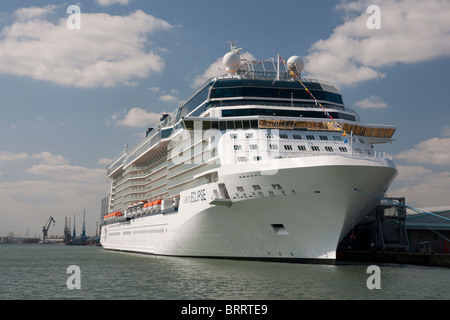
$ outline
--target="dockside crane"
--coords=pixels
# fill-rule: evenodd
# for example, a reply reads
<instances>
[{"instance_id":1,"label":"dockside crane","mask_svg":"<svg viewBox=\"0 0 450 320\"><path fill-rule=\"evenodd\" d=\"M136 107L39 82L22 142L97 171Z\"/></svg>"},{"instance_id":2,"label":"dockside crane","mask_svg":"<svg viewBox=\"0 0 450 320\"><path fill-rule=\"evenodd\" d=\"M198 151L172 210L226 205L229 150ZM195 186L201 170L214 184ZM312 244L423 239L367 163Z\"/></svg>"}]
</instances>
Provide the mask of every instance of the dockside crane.
<instances>
[{"instance_id":1,"label":"dockside crane","mask_svg":"<svg viewBox=\"0 0 450 320\"><path fill-rule=\"evenodd\" d=\"M48 237L48 231L51 223L52 221L54 225L55 224L55 220L50 216L43 228L43 243L46 243L46 241Z\"/></svg>"},{"instance_id":2,"label":"dockside crane","mask_svg":"<svg viewBox=\"0 0 450 320\"><path fill-rule=\"evenodd\" d=\"M64 237L64 243L69 243L72 238L70 234L70 217L65 217Z\"/></svg>"},{"instance_id":3,"label":"dockside crane","mask_svg":"<svg viewBox=\"0 0 450 320\"><path fill-rule=\"evenodd\" d=\"M85 211L84 209L83 221L82 232L81 237L81 241L86 242L87 237L86 236L85 220Z\"/></svg>"}]
</instances>

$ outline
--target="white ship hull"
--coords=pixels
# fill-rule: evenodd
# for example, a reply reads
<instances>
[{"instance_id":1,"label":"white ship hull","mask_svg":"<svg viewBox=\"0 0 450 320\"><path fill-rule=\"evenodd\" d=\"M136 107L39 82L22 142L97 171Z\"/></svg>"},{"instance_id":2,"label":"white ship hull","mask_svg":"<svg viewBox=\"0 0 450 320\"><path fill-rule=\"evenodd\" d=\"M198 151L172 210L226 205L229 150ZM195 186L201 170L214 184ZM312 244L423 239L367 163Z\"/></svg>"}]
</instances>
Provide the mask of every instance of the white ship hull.
<instances>
[{"instance_id":1,"label":"white ship hull","mask_svg":"<svg viewBox=\"0 0 450 320\"><path fill-rule=\"evenodd\" d=\"M209 79L187 99L181 103L173 114L163 114L157 127L148 129L145 139L131 150L125 149L107 166L107 175L112 181L109 195L102 202L102 223L101 244L107 249L159 255L300 261L333 261L340 242L354 226L378 204L378 199L367 194L384 194L398 172L388 154L374 149L374 144L390 143L396 127L361 123L356 112L345 107L339 90L329 83L300 77L303 64L300 58L293 56L286 62L280 58L263 61L240 60L239 51L233 44L230 52L223 57L226 74Z\"/></svg>"},{"instance_id":2,"label":"white ship hull","mask_svg":"<svg viewBox=\"0 0 450 320\"><path fill-rule=\"evenodd\" d=\"M336 249L339 243L355 224L377 205L377 199L355 191L355 188L376 194L383 193L397 174L394 164L388 158L353 158L349 156L324 156L320 157L284 159L268 164L268 170L264 170L264 164L224 165L218 169L220 183L224 183L228 190L236 190L237 185L242 187L242 192L228 194L230 199L217 199L218 183L210 183L187 190L180 194L180 204L177 211L138 217L125 221L102 226L101 244L106 249L161 255L228 258L319 262L332 261L336 258ZM260 186L261 192L254 192L254 185ZM279 184L281 189L274 189L273 184Z\"/></svg>"}]
</instances>

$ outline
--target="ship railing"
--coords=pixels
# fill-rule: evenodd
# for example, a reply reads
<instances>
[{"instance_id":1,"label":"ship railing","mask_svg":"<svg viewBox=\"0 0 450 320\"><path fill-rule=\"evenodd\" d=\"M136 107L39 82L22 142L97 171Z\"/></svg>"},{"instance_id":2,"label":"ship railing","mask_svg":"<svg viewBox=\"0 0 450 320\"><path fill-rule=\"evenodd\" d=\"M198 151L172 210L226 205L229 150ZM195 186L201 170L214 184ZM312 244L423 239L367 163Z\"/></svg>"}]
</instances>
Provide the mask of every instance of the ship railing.
<instances>
[{"instance_id":1,"label":"ship railing","mask_svg":"<svg viewBox=\"0 0 450 320\"><path fill-rule=\"evenodd\" d=\"M154 134L145 138L135 147L130 151L128 151L127 147L112 161L110 165L107 166L107 174L109 175L122 165L126 166L131 163L139 157L150 148L159 143L161 139L159 130L154 130Z\"/></svg>"},{"instance_id":2,"label":"ship railing","mask_svg":"<svg viewBox=\"0 0 450 320\"><path fill-rule=\"evenodd\" d=\"M107 175L109 175L122 165L127 155L127 151L125 148L116 158L111 161L110 165L107 166Z\"/></svg>"},{"instance_id":3,"label":"ship railing","mask_svg":"<svg viewBox=\"0 0 450 320\"><path fill-rule=\"evenodd\" d=\"M222 99L218 101L211 99L211 102L207 105L206 109L217 107L242 106L247 106L251 105L258 106L270 106L287 107L304 108L308 110L315 110L319 109L322 110L321 106L313 104L307 104L288 101L286 99L286 102L274 101L260 100L262 101L254 100L250 101L234 100L230 100ZM324 107L329 110L334 110L345 111L350 113L357 114L355 110L353 109L337 105L326 104Z\"/></svg>"},{"instance_id":4,"label":"ship railing","mask_svg":"<svg viewBox=\"0 0 450 320\"><path fill-rule=\"evenodd\" d=\"M367 158L379 158L392 160L393 159L392 155L385 151L377 150L367 150L353 149L352 152L352 156L362 157Z\"/></svg>"},{"instance_id":5,"label":"ship railing","mask_svg":"<svg viewBox=\"0 0 450 320\"><path fill-rule=\"evenodd\" d=\"M259 152L258 155L264 159L268 155L274 160L278 159L308 157L338 156L344 156L358 158L356 157L364 158L383 159L387 159L392 160L392 156L388 152L375 150L357 150L345 152L335 151L311 151L307 150L301 151L288 151L276 150L276 152ZM236 156L245 154L247 157L250 153L254 152L242 152L236 155ZM257 153L253 154L256 155Z\"/></svg>"},{"instance_id":6,"label":"ship railing","mask_svg":"<svg viewBox=\"0 0 450 320\"><path fill-rule=\"evenodd\" d=\"M305 151L297 152L289 154L288 152L280 152L280 156L293 157L300 157L305 156L303 157L316 156L336 156L336 155L366 158L383 159L387 159L391 160L394 158L389 153L385 151L373 150L360 150L356 149L348 152L332 151L331 152L325 151Z\"/></svg>"},{"instance_id":7,"label":"ship railing","mask_svg":"<svg viewBox=\"0 0 450 320\"><path fill-rule=\"evenodd\" d=\"M375 150L359 150L355 149L355 150L348 152L330 151L332 152L324 151L306 151L296 152L293 154L288 154L287 151L285 155L288 157L299 157L306 156L304 157L313 156L336 156L336 155L356 157L365 158L370 158L387 159L392 160L392 156L388 152ZM281 151L279 155L283 156Z\"/></svg>"},{"instance_id":8,"label":"ship railing","mask_svg":"<svg viewBox=\"0 0 450 320\"><path fill-rule=\"evenodd\" d=\"M144 153L155 145L156 145L161 141L159 131L156 131L154 135L150 136L145 139L138 145L130 151L129 156L125 159L124 163L124 167L132 163L139 157Z\"/></svg>"},{"instance_id":9,"label":"ship railing","mask_svg":"<svg viewBox=\"0 0 450 320\"><path fill-rule=\"evenodd\" d=\"M238 70L237 75L244 78L255 79L263 79L291 81L299 81L295 77L291 76L287 70L281 70L278 74L276 70L267 70L261 69L257 70L252 68L246 69ZM326 85L331 87L337 90L336 86L329 82L322 80L311 78L303 78L302 76L301 81L304 83L316 83ZM227 77L227 74L222 76ZM254 64L249 64L252 65Z\"/></svg>"},{"instance_id":10,"label":"ship railing","mask_svg":"<svg viewBox=\"0 0 450 320\"><path fill-rule=\"evenodd\" d=\"M322 80L315 79L311 78L301 78L302 82L307 83L307 82L312 83L316 83L323 84L333 87L335 87L335 85L329 82Z\"/></svg>"}]
</instances>

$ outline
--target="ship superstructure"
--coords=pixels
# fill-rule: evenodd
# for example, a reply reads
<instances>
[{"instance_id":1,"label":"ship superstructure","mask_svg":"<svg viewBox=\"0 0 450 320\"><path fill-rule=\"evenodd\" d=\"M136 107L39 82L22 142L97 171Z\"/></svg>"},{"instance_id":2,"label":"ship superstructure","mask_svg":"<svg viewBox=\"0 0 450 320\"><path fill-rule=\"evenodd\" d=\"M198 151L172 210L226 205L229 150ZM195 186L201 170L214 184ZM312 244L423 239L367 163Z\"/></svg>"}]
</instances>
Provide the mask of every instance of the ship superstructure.
<instances>
[{"instance_id":1,"label":"ship superstructure","mask_svg":"<svg viewBox=\"0 0 450 320\"><path fill-rule=\"evenodd\" d=\"M374 145L391 141L396 127L387 125L373 125L362 123L355 111L345 107L340 93L336 87L323 81L300 78L303 65L301 59L295 56L286 61L279 57L265 61L248 61L241 59L238 48L232 47L232 51L224 56L225 74L209 79L172 113L162 115L158 127L147 130L146 138L132 150L126 148L107 168L107 174L111 181L109 196L109 211L102 224L101 243L107 249L164 255L314 261L331 261L335 259L337 245L355 223L378 203L375 198L353 191L357 189L378 194L385 192L397 173L389 153L374 150Z\"/></svg>"}]
</instances>

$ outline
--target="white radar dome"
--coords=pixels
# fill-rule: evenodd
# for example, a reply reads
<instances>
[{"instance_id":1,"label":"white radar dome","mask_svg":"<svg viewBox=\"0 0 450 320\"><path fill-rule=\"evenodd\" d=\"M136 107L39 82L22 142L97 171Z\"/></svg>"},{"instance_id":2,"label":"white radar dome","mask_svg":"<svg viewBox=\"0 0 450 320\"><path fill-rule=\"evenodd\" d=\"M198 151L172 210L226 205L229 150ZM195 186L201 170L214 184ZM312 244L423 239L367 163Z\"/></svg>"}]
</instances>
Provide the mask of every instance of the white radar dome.
<instances>
[{"instance_id":1,"label":"white radar dome","mask_svg":"<svg viewBox=\"0 0 450 320\"><path fill-rule=\"evenodd\" d=\"M226 68L226 71L229 73L236 73L238 68L240 65L240 60L241 62L240 56L238 52L228 52L223 58L223 63Z\"/></svg>"},{"instance_id":2,"label":"white radar dome","mask_svg":"<svg viewBox=\"0 0 450 320\"><path fill-rule=\"evenodd\" d=\"M296 75L299 75L302 71L304 67L304 63L303 59L298 56L293 56L288 59L287 64L288 68L292 70Z\"/></svg>"}]
</instances>

